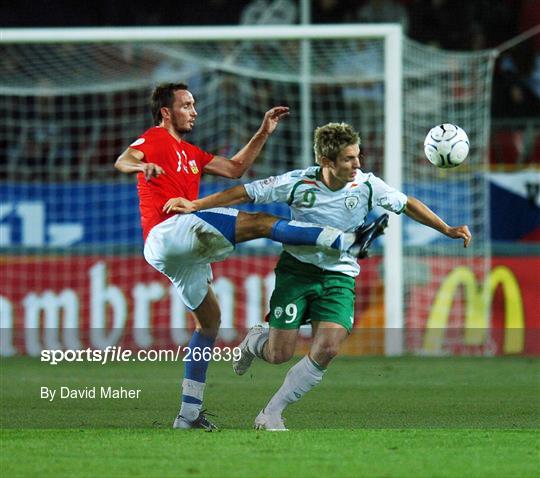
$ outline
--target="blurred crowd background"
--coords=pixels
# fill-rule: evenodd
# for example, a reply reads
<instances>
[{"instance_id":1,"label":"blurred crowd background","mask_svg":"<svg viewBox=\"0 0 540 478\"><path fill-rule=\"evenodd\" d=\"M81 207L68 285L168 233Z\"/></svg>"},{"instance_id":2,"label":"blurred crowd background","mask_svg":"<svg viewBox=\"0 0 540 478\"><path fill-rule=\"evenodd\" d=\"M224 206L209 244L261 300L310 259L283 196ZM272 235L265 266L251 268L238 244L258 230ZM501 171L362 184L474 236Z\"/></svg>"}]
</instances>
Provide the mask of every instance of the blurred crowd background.
<instances>
[{"instance_id":1,"label":"blurred crowd background","mask_svg":"<svg viewBox=\"0 0 540 478\"><path fill-rule=\"evenodd\" d=\"M315 24L346 23L400 22L407 36L419 42L443 49L471 51L496 48L512 38L540 24L540 0L311 0L311 22ZM213 25L296 24L301 22L300 0L164 0L152 2L140 0L95 0L91 2L74 2L70 0L42 0L38 2L24 0L1 7L3 23L6 27L40 27L155 26L159 25L178 26ZM516 46L502 52L497 59L493 81L492 110L493 125L491 145L492 161L495 165L537 162L540 155L540 140L538 133L540 113L540 33Z\"/></svg>"}]
</instances>

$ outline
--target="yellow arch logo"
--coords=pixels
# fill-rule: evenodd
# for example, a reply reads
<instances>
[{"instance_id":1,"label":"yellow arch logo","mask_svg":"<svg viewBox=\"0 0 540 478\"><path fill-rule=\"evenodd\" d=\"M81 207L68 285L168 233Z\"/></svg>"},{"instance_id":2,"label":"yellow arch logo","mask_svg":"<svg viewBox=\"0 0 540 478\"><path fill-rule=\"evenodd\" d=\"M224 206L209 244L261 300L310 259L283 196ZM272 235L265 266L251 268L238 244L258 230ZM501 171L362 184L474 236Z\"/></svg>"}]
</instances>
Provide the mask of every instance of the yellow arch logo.
<instances>
[{"instance_id":1,"label":"yellow arch logo","mask_svg":"<svg viewBox=\"0 0 540 478\"><path fill-rule=\"evenodd\" d=\"M524 349L525 321L522 296L518 282L514 274L507 266L496 266L487 276L483 286L479 284L472 270L468 267L461 266L456 268L445 278L438 291L427 321L423 344L423 348L426 353L437 353L441 352L450 314L454 300L460 286L464 286L465 301L464 341L466 345L481 345L485 343L487 338L487 333L490 328L491 306L494 294L500 284L502 287L505 300L505 334L503 348L504 354L522 353Z\"/></svg>"}]
</instances>

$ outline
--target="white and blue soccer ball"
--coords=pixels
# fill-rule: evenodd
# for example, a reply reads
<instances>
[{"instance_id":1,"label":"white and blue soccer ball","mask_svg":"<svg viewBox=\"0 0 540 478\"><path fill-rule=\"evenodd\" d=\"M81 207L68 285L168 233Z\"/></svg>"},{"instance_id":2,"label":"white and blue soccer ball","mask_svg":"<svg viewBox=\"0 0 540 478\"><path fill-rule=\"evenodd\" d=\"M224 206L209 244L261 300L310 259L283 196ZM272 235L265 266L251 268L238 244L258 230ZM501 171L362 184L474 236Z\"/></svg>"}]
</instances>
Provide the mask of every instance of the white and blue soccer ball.
<instances>
[{"instance_id":1,"label":"white and blue soccer ball","mask_svg":"<svg viewBox=\"0 0 540 478\"><path fill-rule=\"evenodd\" d=\"M469 140L467 135L463 129L454 124L445 123L433 127L428 133L424 142L424 151L427 158L431 163L440 168L453 168L458 166L467 158L469 151Z\"/></svg>"}]
</instances>

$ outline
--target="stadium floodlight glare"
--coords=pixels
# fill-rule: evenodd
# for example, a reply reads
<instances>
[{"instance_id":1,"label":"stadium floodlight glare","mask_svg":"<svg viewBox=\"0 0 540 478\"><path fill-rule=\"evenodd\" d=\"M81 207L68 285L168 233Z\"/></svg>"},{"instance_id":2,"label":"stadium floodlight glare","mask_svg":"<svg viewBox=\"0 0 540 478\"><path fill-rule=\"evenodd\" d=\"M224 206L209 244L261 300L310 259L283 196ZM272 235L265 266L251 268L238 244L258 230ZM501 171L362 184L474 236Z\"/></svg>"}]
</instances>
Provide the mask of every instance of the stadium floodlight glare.
<instances>
[{"instance_id":1,"label":"stadium floodlight glare","mask_svg":"<svg viewBox=\"0 0 540 478\"><path fill-rule=\"evenodd\" d=\"M385 354L396 355L415 346L404 342L403 329L421 327L429 314L430 300L436 293L446 271L454 265L471 267L481 280L489 264L487 189L478 174L486 169L489 122L489 102L493 57L487 52L463 53L445 52L417 44L403 37L399 24L346 24L335 25L188 27L1 29L0 38L5 60L0 91L6 135L5 163L0 168L10 187L1 198L5 214L16 214L23 221L38 217L43 233L29 245L2 225L4 236L0 245L22 253L30 246L44 255L60 252L70 264L77 264L79 254L89 250L108 257L118 251L139 253L137 216L126 212L127 189L116 188L114 197L104 189L89 187L84 193L99 196L100 206L89 211L85 204L74 205L87 220L77 228L73 214L60 215L49 221L47 206L38 204L33 193L22 194L38 182L50 184L73 180L89 184L108 183L115 158L152 121L147 107L148 92L159 81L186 81L196 96L200 118L191 139L206 150L226 154L236 151L255 130L267 105L288 104L292 113L266 147L250 174L256 179L313 164L312 137L314 128L331 121L346 121L360 131L366 159L363 169L383 177L388 184L419 197L451 224L470 222L474 236L473 246L465 253L394 215L384 239L384 259L364 262L364 272L360 275L362 313L374 315L384 312ZM472 143L468 162L449 175L425 164L422 142L430 126L449 121L465 127ZM245 270L231 271L244 287L269 289L272 282ZM49 189L59 202L70 203L76 188ZM225 298L222 324L233 324L234 300ZM259 312L245 319L248 326L263 313L258 296L245 309ZM90 274L96 265L62 268L62 274ZM235 288L221 277L215 288L224 297ZM131 270L126 276L143 278L144 272ZM206 187L226 187L208 178ZM260 255L262 250L247 246L246 251ZM120 177L115 183L126 187L129 181ZM160 290L148 302L166 294ZM58 278L58 291L63 290L62 278ZM385 288L377 285L382 274ZM171 309L179 313L177 302Z\"/></svg>"}]
</instances>

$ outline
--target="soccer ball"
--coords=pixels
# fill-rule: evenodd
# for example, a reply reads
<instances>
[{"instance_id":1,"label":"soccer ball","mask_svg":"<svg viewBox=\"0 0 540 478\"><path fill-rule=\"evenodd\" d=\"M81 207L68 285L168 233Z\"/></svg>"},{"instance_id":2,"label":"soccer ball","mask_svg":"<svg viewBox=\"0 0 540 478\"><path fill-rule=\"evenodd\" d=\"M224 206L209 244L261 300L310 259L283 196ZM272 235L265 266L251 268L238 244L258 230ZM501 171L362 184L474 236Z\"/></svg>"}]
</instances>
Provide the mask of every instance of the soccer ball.
<instances>
[{"instance_id":1,"label":"soccer ball","mask_svg":"<svg viewBox=\"0 0 540 478\"><path fill-rule=\"evenodd\" d=\"M463 129L456 125L446 123L433 127L428 133L424 142L424 151L427 158L431 163L440 168L453 168L461 164L466 158L469 152L469 141L467 135Z\"/></svg>"}]
</instances>

